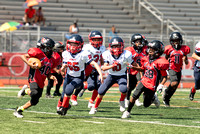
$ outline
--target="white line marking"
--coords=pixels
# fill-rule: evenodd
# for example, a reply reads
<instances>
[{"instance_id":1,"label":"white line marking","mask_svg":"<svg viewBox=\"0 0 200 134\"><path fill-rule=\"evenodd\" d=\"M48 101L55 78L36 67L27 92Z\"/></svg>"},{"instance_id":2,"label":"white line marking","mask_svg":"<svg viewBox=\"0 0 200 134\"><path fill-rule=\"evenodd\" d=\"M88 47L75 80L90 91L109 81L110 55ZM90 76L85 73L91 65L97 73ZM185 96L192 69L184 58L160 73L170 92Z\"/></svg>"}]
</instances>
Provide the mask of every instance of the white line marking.
<instances>
[{"instance_id":1,"label":"white line marking","mask_svg":"<svg viewBox=\"0 0 200 134\"><path fill-rule=\"evenodd\" d=\"M89 121L84 120L83 122L86 122L98 124L104 124L104 122L101 122Z\"/></svg>"},{"instance_id":2,"label":"white line marking","mask_svg":"<svg viewBox=\"0 0 200 134\"><path fill-rule=\"evenodd\" d=\"M23 119L24 122L37 123L42 123L43 124L48 122L42 122L36 121L24 120Z\"/></svg>"},{"instance_id":3,"label":"white line marking","mask_svg":"<svg viewBox=\"0 0 200 134\"><path fill-rule=\"evenodd\" d=\"M87 118L99 119L112 120L124 122L137 123L153 124L168 126L175 126L180 127L195 128L200 128L200 126L196 126L182 125L175 124L161 123L158 121L140 121L132 120L122 119L112 118L96 117L85 116L71 115L68 114L64 116L78 117ZM37 113L46 114L57 115L57 113L46 112L30 111L25 111L28 112ZM0 108L0 109L4 110L8 110L15 111L12 109L4 109Z\"/></svg>"}]
</instances>

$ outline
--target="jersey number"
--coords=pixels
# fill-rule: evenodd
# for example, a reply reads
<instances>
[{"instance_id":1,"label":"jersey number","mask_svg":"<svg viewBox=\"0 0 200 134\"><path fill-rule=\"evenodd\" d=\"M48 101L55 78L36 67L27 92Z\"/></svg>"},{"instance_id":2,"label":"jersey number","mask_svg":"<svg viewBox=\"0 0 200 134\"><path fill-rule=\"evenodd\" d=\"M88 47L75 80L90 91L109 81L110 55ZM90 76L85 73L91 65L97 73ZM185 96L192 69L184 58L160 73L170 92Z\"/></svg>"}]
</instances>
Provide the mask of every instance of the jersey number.
<instances>
[{"instance_id":1,"label":"jersey number","mask_svg":"<svg viewBox=\"0 0 200 134\"><path fill-rule=\"evenodd\" d=\"M148 70L145 72L145 76L151 79L153 78L153 74L154 74L153 70Z\"/></svg>"},{"instance_id":2,"label":"jersey number","mask_svg":"<svg viewBox=\"0 0 200 134\"><path fill-rule=\"evenodd\" d=\"M77 62L68 62L69 68L72 72L74 70L75 71L79 71L80 69L78 66L79 63Z\"/></svg>"},{"instance_id":3,"label":"jersey number","mask_svg":"<svg viewBox=\"0 0 200 134\"><path fill-rule=\"evenodd\" d=\"M179 64L180 60L180 56L179 55L175 55L175 63L178 64Z\"/></svg>"},{"instance_id":4,"label":"jersey number","mask_svg":"<svg viewBox=\"0 0 200 134\"><path fill-rule=\"evenodd\" d=\"M95 62L98 62L99 60L99 55L94 55L93 58Z\"/></svg>"},{"instance_id":5,"label":"jersey number","mask_svg":"<svg viewBox=\"0 0 200 134\"><path fill-rule=\"evenodd\" d=\"M44 66L46 65L42 66L39 70L40 71L42 75L48 75L48 73L49 73L51 68L49 67L51 66Z\"/></svg>"},{"instance_id":6,"label":"jersey number","mask_svg":"<svg viewBox=\"0 0 200 134\"><path fill-rule=\"evenodd\" d=\"M117 66L115 66L111 69L114 71L120 71L121 69L121 64L117 64Z\"/></svg>"}]
</instances>

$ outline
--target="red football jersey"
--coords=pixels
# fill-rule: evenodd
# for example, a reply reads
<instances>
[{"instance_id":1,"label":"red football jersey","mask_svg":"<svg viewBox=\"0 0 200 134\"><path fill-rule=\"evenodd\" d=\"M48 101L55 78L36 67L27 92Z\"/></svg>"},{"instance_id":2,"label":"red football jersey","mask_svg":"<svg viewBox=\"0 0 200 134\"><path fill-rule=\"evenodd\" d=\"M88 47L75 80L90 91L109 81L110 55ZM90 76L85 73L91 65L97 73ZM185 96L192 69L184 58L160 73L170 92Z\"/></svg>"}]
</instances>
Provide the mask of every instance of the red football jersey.
<instances>
[{"instance_id":1,"label":"red football jersey","mask_svg":"<svg viewBox=\"0 0 200 134\"><path fill-rule=\"evenodd\" d=\"M125 50L127 50L131 52L133 57L133 60L138 64L141 66L141 59L146 56L146 52L147 46L145 46L143 47L141 52L139 53L136 52L134 48L130 46L131 47L126 47ZM129 69L129 74L134 75L135 75L139 72L138 71L133 69Z\"/></svg>"},{"instance_id":2,"label":"red football jersey","mask_svg":"<svg viewBox=\"0 0 200 134\"><path fill-rule=\"evenodd\" d=\"M145 69L144 75L141 80L142 84L147 88L153 91L156 91L156 87L158 86L160 78L161 78L161 74L163 76L167 76L167 72L166 71L169 67L169 62L163 57L161 57L150 62L148 57L145 57L141 59L142 68Z\"/></svg>"},{"instance_id":3,"label":"red football jersey","mask_svg":"<svg viewBox=\"0 0 200 134\"><path fill-rule=\"evenodd\" d=\"M38 48L30 48L28 51L29 56L32 57L38 58L41 62L42 67L39 69L34 69L30 68L29 73L29 83L36 82L40 88L43 88L44 86L44 82L47 76L50 72L52 68L56 67L55 64L55 60L52 56L50 59L46 57L46 55Z\"/></svg>"},{"instance_id":4,"label":"red football jersey","mask_svg":"<svg viewBox=\"0 0 200 134\"><path fill-rule=\"evenodd\" d=\"M183 60L184 59L182 59L184 55L186 55L190 53L190 48L188 46L184 45L183 44L179 50L174 49L171 45L167 45L165 48L164 54L165 53L167 55L169 55L169 60L170 66L169 64L169 69L171 69L177 72L180 72L182 70Z\"/></svg>"},{"instance_id":5,"label":"red football jersey","mask_svg":"<svg viewBox=\"0 0 200 134\"><path fill-rule=\"evenodd\" d=\"M53 52L52 56L55 60L55 64L54 67L55 65L57 69L60 69L62 65L62 59L60 55L56 52ZM51 73L55 73L57 72L53 70L53 69L52 67Z\"/></svg>"}]
</instances>

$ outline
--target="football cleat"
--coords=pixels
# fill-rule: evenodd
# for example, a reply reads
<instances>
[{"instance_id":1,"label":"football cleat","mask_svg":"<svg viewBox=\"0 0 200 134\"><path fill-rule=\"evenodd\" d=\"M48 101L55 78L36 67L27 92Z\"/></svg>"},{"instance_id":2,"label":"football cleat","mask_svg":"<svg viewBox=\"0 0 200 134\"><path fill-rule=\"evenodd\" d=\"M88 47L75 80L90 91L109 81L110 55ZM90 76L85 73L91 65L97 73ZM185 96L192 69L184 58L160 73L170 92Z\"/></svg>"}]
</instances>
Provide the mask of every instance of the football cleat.
<instances>
[{"instance_id":1,"label":"football cleat","mask_svg":"<svg viewBox=\"0 0 200 134\"><path fill-rule=\"evenodd\" d=\"M191 101L195 100L194 99L194 97L195 93L192 93L192 88L189 95L190 102Z\"/></svg>"},{"instance_id":2,"label":"football cleat","mask_svg":"<svg viewBox=\"0 0 200 134\"><path fill-rule=\"evenodd\" d=\"M138 106L138 107L143 105L144 104L140 102L138 98L135 102L135 105Z\"/></svg>"},{"instance_id":3,"label":"football cleat","mask_svg":"<svg viewBox=\"0 0 200 134\"><path fill-rule=\"evenodd\" d=\"M164 103L165 107L170 107L170 105L169 100L163 100L163 105Z\"/></svg>"},{"instance_id":4,"label":"football cleat","mask_svg":"<svg viewBox=\"0 0 200 134\"><path fill-rule=\"evenodd\" d=\"M119 101L120 107L120 111L123 112L125 111L125 101Z\"/></svg>"},{"instance_id":5,"label":"football cleat","mask_svg":"<svg viewBox=\"0 0 200 134\"><path fill-rule=\"evenodd\" d=\"M127 111L125 111L122 116L121 118L130 118L131 117L129 112Z\"/></svg>"},{"instance_id":6,"label":"football cleat","mask_svg":"<svg viewBox=\"0 0 200 134\"><path fill-rule=\"evenodd\" d=\"M49 94L46 94L46 98L55 98Z\"/></svg>"},{"instance_id":7,"label":"football cleat","mask_svg":"<svg viewBox=\"0 0 200 134\"><path fill-rule=\"evenodd\" d=\"M15 110L16 111L12 114L16 117L19 118L23 118L23 113L22 115L23 110L22 110L17 107Z\"/></svg>"},{"instance_id":8,"label":"football cleat","mask_svg":"<svg viewBox=\"0 0 200 134\"><path fill-rule=\"evenodd\" d=\"M67 112L71 107L70 103L69 106L66 108L65 109L62 105L59 109L58 111L57 109L57 113L61 115L66 115Z\"/></svg>"},{"instance_id":9,"label":"football cleat","mask_svg":"<svg viewBox=\"0 0 200 134\"><path fill-rule=\"evenodd\" d=\"M128 108L129 102L129 100L125 99L125 108Z\"/></svg>"},{"instance_id":10,"label":"football cleat","mask_svg":"<svg viewBox=\"0 0 200 134\"><path fill-rule=\"evenodd\" d=\"M88 102L88 108L92 108L94 105L94 103Z\"/></svg>"},{"instance_id":11,"label":"football cleat","mask_svg":"<svg viewBox=\"0 0 200 134\"><path fill-rule=\"evenodd\" d=\"M79 95L79 97L82 97L86 89L83 88L80 92Z\"/></svg>"},{"instance_id":12,"label":"football cleat","mask_svg":"<svg viewBox=\"0 0 200 134\"><path fill-rule=\"evenodd\" d=\"M78 104L77 100L72 100L71 98L71 102L73 106L77 106Z\"/></svg>"},{"instance_id":13,"label":"football cleat","mask_svg":"<svg viewBox=\"0 0 200 134\"><path fill-rule=\"evenodd\" d=\"M25 94L26 96L25 89L29 88L28 87L28 85L24 85L20 91L18 93L18 98L20 98L24 96Z\"/></svg>"},{"instance_id":14,"label":"football cleat","mask_svg":"<svg viewBox=\"0 0 200 134\"><path fill-rule=\"evenodd\" d=\"M154 95L154 99L153 102L157 108L160 106L160 101L158 99L157 95Z\"/></svg>"},{"instance_id":15,"label":"football cleat","mask_svg":"<svg viewBox=\"0 0 200 134\"><path fill-rule=\"evenodd\" d=\"M53 96L61 96L61 93L57 92L59 93L55 92L54 91Z\"/></svg>"},{"instance_id":16,"label":"football cleat","mask_svg":"<svg viewBox=\"0 0 200 134\"><path fill-rule=\"evenodd\" d=\"M92 107L89 113L90 114L95 114L97 112L97 108Z\"/></svg>"}]
</instances>

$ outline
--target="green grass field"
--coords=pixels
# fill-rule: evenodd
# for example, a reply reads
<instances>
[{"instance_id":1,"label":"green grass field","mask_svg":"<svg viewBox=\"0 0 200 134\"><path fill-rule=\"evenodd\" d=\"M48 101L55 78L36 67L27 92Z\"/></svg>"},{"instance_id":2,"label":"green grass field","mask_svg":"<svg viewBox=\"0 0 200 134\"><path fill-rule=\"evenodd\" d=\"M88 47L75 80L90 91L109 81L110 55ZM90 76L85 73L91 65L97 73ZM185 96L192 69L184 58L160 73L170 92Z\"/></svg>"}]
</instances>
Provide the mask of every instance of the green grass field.
<instances>
[{"instance_id":1,"label":"green grass field","mask_svg":"<svg viewBox=\"0 0 200 134\"><path fill-rule=\"evenodd\" d=\"M119 106L118 101L120 97L120 94L117 88L111 88L107 94L105 95L103 100L99 107L98 112L94 115L88 115L90 109L87 108L88 101L91 96L91 92L85 92L84 96L78 98L78 106L73 106L68 112L66 116L61 116L56 114L56 107L59 97L53 98L51 99L45 98L45 89L42 97L37 105L28 109L23 112L24 118L20 119L13 116L14 109L18 106L22 105L30 99L27 95L21 99L17 98L17 93L20 89L16 87L8 88L0 88L0 133L3 134L23 134L21 133L34 134L38 133L45 134L61 134L65 133L80 134L84 134L88 133L95 134L126 134L130 133L143 134L189 134L189 133L196 134L200 134L200 95L198 91L193 102L188 99L189 89L185 90L178 89L174 96L172 97L171 102L171 107L167 108L161 103L160 108L156 108L153 104L148 108L134 106L131 113L131 118L125 119L121 119L122 114L119 110ZM162 98L160 94L159 99L162 103Z\"/></svg>"}]
</instances>

